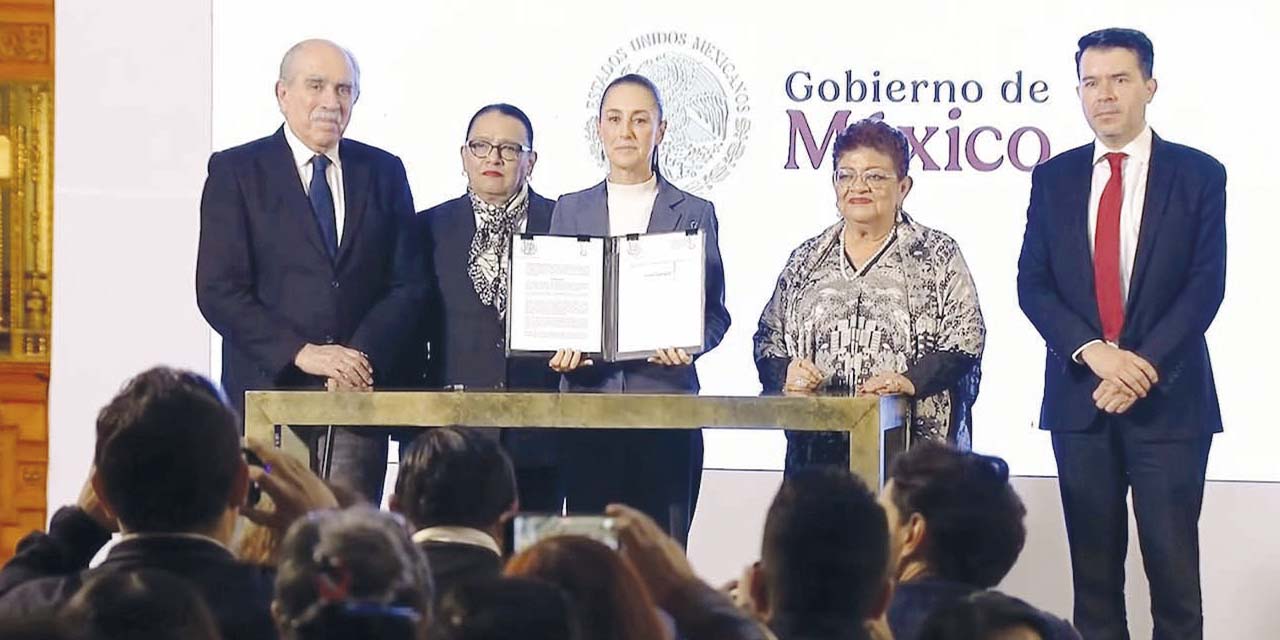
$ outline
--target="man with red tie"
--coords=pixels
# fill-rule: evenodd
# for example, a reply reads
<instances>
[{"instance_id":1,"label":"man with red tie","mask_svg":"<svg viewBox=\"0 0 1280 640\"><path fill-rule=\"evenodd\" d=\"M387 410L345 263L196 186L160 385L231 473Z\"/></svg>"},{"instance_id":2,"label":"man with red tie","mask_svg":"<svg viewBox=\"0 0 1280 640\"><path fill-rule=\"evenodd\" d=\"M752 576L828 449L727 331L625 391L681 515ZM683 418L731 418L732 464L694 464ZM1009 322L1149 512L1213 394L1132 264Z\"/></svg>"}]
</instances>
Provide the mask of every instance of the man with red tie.
<instances>
[{"instance_id":1,"label":"man with red tie","mask_svg":"<svg viewBox=\"0 0 1280 640\"><path fill-rule=\"evenodd\" d=\"M1150 584L1155 638L1202 638L1203 632L1199 570L1198 526L1208 454L1213 434L1223 429L1205 335L1224 297L1226 259L1225 168L1208 154L1158 138L1147 124L1144 111L1156 93L1151 42L1142 32L1126 29L1105 29L1082 36L1076 56L1082 109L1097 140L1056 156L1034 170L1026 230L1019 263L1018 290L1021 307L1047 343L1047 357L1040 428L1051 431L1072 561L1075 623L1086 639L1128 638L1124 592L1124 561L1127 549L1127 493L1131 489L1146 574Z\"/></svg>"}]
</instances>

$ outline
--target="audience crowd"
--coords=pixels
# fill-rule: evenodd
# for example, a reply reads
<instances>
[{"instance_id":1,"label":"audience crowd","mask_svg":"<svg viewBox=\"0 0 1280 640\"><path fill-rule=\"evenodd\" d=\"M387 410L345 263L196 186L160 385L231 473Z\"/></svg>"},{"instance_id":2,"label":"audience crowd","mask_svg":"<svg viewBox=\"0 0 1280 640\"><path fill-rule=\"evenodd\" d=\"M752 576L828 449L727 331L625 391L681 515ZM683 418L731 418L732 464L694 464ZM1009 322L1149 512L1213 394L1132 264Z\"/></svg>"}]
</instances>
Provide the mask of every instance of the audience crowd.
<instances>
[{"instance_id":1,"label":"audience crowd","mask_svg":"<svg viewBox=\"0 0 1280 640\"><path fill-rule=\"evenodd\" d=\"M1071 639L1080 637L1068 623L994 589L1016 562L1025 540L1025 508L1010 484L1005 461L935 443L920 444L898 457L880 496L844 467L813 467L788 475L769 507L759 558L734 582L718 590L696 576L681 546L646 514L623 504L606 508L617 536L617 549L589 537L566 535L546 537L513 555L508 532L520 505L512 463L496 440L462 428L426 429L402 454L389 512L363 503L350 491L329 485L306 466L264 442L242 442L236 417L215 385L194 373L159 367L135 376L98 414L93 465L77 503L57 510L46 532L31 532L0 572L0 637L7 639L311 640L345 638L460 640L820 640ZM110 542L101 563L89 565Z\"/></svg>"}]
</instances>

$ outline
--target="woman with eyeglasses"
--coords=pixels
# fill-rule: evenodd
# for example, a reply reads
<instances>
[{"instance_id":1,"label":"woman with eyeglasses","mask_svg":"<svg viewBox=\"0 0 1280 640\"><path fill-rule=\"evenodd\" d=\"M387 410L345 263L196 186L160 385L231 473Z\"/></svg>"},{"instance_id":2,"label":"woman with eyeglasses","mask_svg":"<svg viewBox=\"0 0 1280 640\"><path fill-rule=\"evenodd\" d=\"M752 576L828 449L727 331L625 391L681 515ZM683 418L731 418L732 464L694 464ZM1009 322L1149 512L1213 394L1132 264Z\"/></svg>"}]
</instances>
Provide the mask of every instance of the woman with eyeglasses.
<instances>
[{"instance_id":1,"label":"woman with eyeglasses","mask_svg":"<svg viewBox=\"0 0 1280 640\"><path fill-rule=\"evenodd\" d=\"M507 255L513 233L548 233L554 202L537 194L528 184L537 160L532 123L520 108L502 103L481 107L470 119L459 154L467 182L466 193L420 213L417 220L429 261L430 298L427 305L427 347L425 383L430 389L447 387L474 390L556 391L560 377L539 358L507 358L505 346L505 315L507 308ZM558 512L563 498L559 476L557 434L544 429L503 429L500 440L512 457L516 470L523 509Z\"/></svg>"},{"instance_id":2,"label":"woman with eyeglasses","mask_svg":"<svg viewBox=\"0 0 1280 640\"><path fill-rule=\"evenodd\" d=\"M711 202L682 191L663 178L659 170L659 147L667 128L660 92L650 79L630 73L613 80L603 92L598 112L597 129L609 169L605 180L588 189L560 197L552 216L551 234L601 237L700 229L705 235L704 353L719 344L731 322L724 301L724 274L718 246L718 222ZM566 463L568 510L600 513L608 502L624 502L647 513L682 542L686 541L701 478L702 436L698 430L573 430L567 437ZM697 393L700 387L693 356L681 348L669 348L646 360L615 363L592 362L573 350L560 350L549 362L551 369L563 375L561 390L620 393Z\"/></svg>"},{"instance_id":3,"label":"woman with eyeglasses","mask_svg":"<svg viewBox=\"0 0 1280 640\"><path fill-rule=\"evenodd\" d=\"M882 121L865 119L848 126L834 141L832 184L840 220L793 251L762 314L754 340L754 358L765 393L900 394L911 398L910 427L912 439L947 441L966 449L971 443L971 409L978 390L985 329L974 283L956 242L946 234L918 223L901 208L914 183L908 174L909 146L903 133ZM813 465L849 465L847 433L787 432L787 471Z\"/></svg>"}]
</instances>

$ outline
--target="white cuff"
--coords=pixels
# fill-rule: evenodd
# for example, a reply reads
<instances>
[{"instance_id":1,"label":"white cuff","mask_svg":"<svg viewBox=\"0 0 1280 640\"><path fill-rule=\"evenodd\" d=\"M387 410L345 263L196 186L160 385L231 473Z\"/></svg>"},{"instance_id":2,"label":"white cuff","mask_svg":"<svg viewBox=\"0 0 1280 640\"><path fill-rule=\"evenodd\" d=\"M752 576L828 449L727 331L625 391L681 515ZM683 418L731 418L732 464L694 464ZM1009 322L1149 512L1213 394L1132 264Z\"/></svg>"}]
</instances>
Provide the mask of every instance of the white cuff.
<instances>
[{"instance_id":1,"label":"white cuff","mask_svg":"<svg viewBox=\"0 0 1280 640\"><path fill-rule=\"evenodd\" d=\"M1073 352L1071 356L1072 361L1078 364L1085 364L1080 357L1084 350L1095 343L1101 343L1105 341L1099 339L1095 339L1085 343Z\"/></svg>"}]
</instances>

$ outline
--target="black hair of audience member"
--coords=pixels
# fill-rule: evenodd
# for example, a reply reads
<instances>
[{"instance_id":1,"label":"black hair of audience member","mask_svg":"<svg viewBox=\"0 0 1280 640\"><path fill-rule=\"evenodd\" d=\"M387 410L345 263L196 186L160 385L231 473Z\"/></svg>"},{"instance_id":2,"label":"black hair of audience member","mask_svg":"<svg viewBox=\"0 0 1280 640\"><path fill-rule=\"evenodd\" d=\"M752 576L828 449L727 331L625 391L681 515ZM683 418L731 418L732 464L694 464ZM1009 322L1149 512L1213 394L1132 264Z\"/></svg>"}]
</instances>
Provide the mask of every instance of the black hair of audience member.
<instances>
[{"instance_id":1,"label":"black hair of audience member","mask_svg":"<svg viewBox=\"0 0 1280 640\"><path fill-rule=\"evenodd\" d=\"M215 524L226 511L239 474L244 473L238 420L215 385L196 373L157 366L132 378L98 414L94 462L102 496L125 530L132 532L164 533L201 531Z\"/></svg>"},{"instance_id":2,"label":"black hair of audience member","mask_svg":"<svg viewBox=\"0 0 1280 640\"><path fill-rule=\"evenodd\" d=\"M545 581L518 577L508 577L477 580L461 583L446 594L440 604L431 636L433 640L573 640L580 637L575 620L571 616L570 600L563 590Z\"/></svg>"},{"instance_id":3,"label":"black hair of audience member","mask_svg":"<svg viewBox=\"0 0 1280 640\"><path fill-rule=\"evenodd\" d=\"M995 591L979 591L962 600L933 612L925 622L917 640L1040 640L1052 637L1052 632L1041 613L1026 603Z\"/></svg>"},{"instance_id":4,"label":"black hair of audience member","mask_svg":"<svg viewBox=\"0 0 1280 640\"><path fill-rule=\"evenodd\" d=\"M393 498L393 509L403 514L418 529L437 526L460 526L486 530L493 529L516 504L517 488L512 462L496 441L476 431L458 427L444 427L425 431L415 439L401 458Z\"/></svg>"},{"instance_id":5,"label":"black hair of audience member","mask_svg":"<svg viewBox=\"0 0 1280 640\"><path fill-rule=\"evenodd\" d=\"M1152 78L1154 62L1154 55L1153 44L1146 34L1138 30L1123 28L1107 28L1091 32L1081 37L1078 41L1078 49L1075 55L1077 74L1079 74L1080 61L1085 51L1092 48L1104 49L1121 48L1131 51L1137 58L1144 80Z\"/></svg>"},{"instance_id":6,"label":"black hair of audience member","mask_svg":"<svg viewBox=\"0 0 1280 640\"><path fill-rule=\"evenodd\" d=\"M0 617L0 638L7 640L81 640L81 636L75 633L63 619L56 616L51 611L40 613L6 614Z\"/></svg>"},{"instance_id":7,"label":"black hair of audience member","mask_svg":"<svg viewBox=\"0 0 1280 640\"><path fill-rule=\"evenodd\" d=\"M807 622L827 629L832 622L856 626L877 613L877 607L883 607L887 578L889 545L885 514L874 495L860 479L845 468L816 467L799 470L784 480L768 511L763 537L761 563L771 618L785 617L795 633Z\"/></svg>"},{"instance_id":8,"label":"black hair of audience member","mask_svg":"<svg viewBox=\"0 0 1280 640\"><path fill-rule=\"evenodd\" d=\"M518 120L525 127L527 135L528 145L532 149L534 137L533 128L530 118L524 111L513 105L506 103L494 103L482 107L474 113L468 123L466 134L469 137L477 119L488 113L495 112Z\"/></svg>"},{"instance_id":9,"label":"black hair of audience member","mask_svg":"<svg viewBox=\"0 0 1280 640\"><path fill-rule=\"evenodd\" d=\"M198 591L186 580L155 568L101 573L85 583L61 611L68 624L87 640L221 640L215 619Z\"/></svg>"},{"instance_id":10,"label":"black hair of audience member","mask_svg":"<svg viewBox=\"0 0 1280 640\"><path fill-rule=\"evenodd\" d=\"M926 442L912 447L897 458L891 469L888 492L899 514L900 522L904 523L915 513L925 520L924 559L932 575L985 589L996 586L1014 565L1025 543L1025 507L1009 482L1009 468L1001 458L960 450L945 444Z\"/></svg>"},{"instance_id":11,"label":"black hair of audience member","mask_svg":"<svg viewBox=\"0 0 1280 640\"><path fill-rule=\"evenodd\" d=\"M347 509L312 512L291 527L282 543L272 611L283 640L314 640L334 638L382 638L388 640L419 638L429 623L433 586L425 556L412 542L400 517L365 505Z\"/></svg>"}]
</instances>

